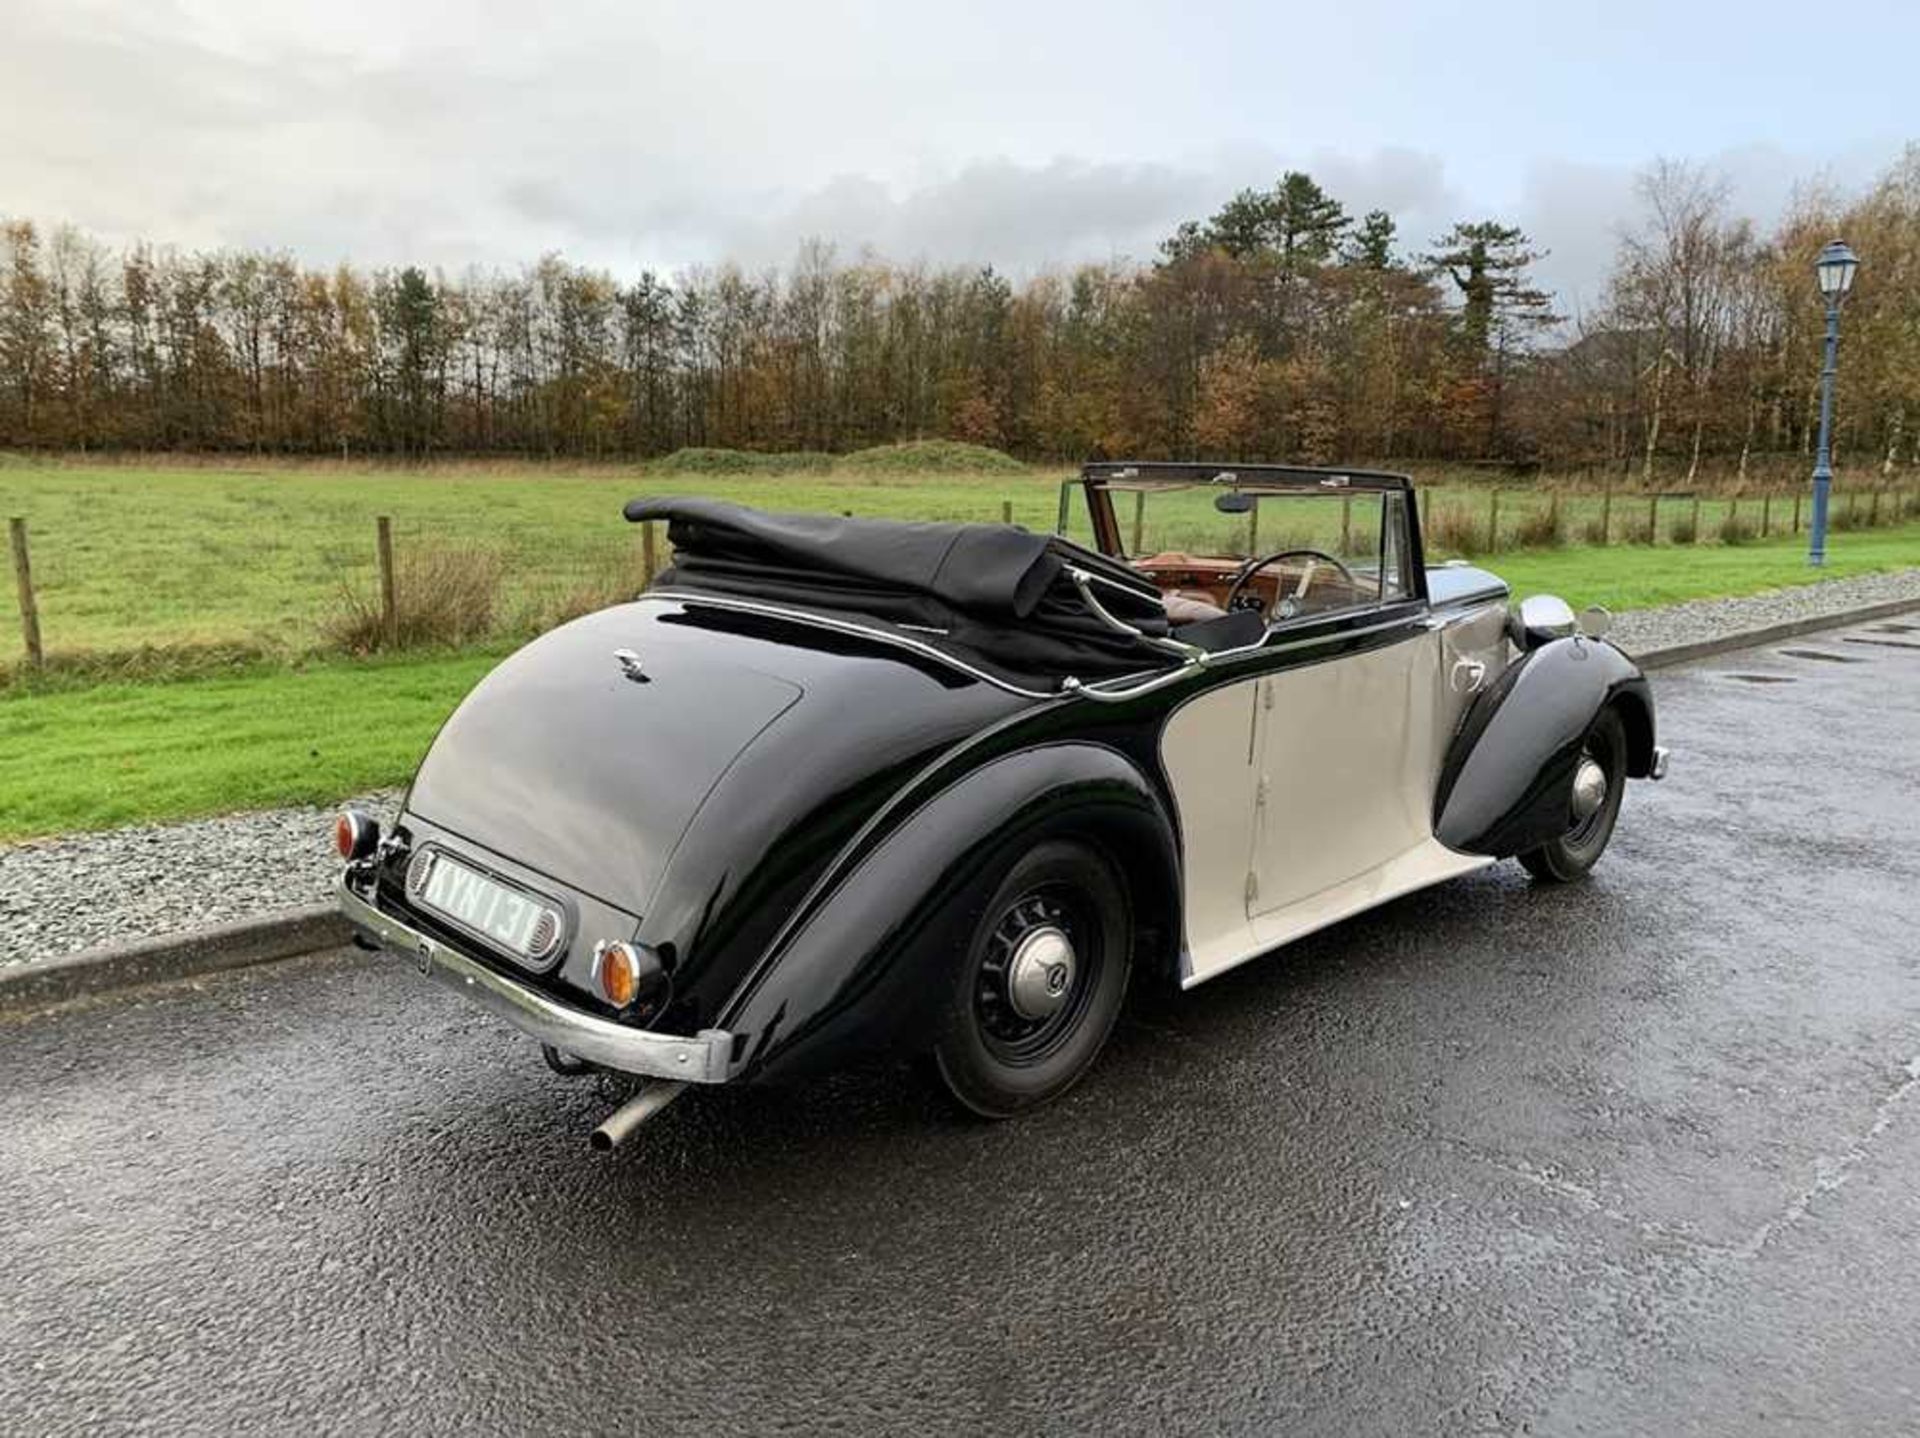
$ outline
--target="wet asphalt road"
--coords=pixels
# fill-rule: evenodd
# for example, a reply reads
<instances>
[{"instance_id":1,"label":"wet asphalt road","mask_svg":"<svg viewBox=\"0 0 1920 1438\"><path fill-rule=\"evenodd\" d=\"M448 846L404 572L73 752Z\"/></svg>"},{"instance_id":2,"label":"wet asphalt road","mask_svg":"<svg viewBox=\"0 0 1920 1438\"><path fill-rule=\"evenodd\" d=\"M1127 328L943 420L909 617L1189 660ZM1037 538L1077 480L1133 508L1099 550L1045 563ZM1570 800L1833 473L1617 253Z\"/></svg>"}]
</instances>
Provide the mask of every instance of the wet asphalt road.
<instances>
[{"instance_id":1,"label":"wet asphalt road","mask_svg":"<svg viewBox=\"0 0 1920 1438\"><path fill-rule=\"evenodd\" d=\"M1513 864L1401 901L1186 995L1137 999L1093 1076L1058 1107L1010 1126L965 1125L899 1075L857 1075L801 1090L692 1093L610 1160L584 1146L608 1095L547 1073L530 1045L389 961L349 951L0 1023L0 1430L52 1432L819 1431L1913 1433L1920 1411L1920 632L1878 626L1783 645L1852 663L1755 650L1657 679L1674 778L1631 789L1613 849L1588 885L1534 890Z\"/></svg>"}]
</instances>

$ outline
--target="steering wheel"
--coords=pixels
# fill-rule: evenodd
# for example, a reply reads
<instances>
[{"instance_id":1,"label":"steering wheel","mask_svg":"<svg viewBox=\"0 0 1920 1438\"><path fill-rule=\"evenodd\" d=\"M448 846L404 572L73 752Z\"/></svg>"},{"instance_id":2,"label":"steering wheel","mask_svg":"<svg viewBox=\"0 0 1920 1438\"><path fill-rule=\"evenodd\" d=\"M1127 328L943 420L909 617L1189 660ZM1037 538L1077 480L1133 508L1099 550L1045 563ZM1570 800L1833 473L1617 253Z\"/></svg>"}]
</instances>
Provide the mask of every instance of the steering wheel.
<instances>
[{"instance_id":1,"label":"steering wheel","mask_svg":"<svg viewBox=\"0 0 1920 1438\"><path fill-rule=\"evenodd\" d=\"M1275 614L1267 617L1284 619L1293 617L1310 586L1316 565L1323 562L1333 567L1351 585L1358 586L1351 570L1336 557L1318 549L1296 548L1276 552L1249 562L1237 573L1226 597L1225 608L1230 612L1240 609L1251 609L1266 615L1267 607L1257 596L1243 594L1255 574L1283 560L1303 555L1309 560L1292 595L1280 598Z\"/></svg>"}]
</instances>

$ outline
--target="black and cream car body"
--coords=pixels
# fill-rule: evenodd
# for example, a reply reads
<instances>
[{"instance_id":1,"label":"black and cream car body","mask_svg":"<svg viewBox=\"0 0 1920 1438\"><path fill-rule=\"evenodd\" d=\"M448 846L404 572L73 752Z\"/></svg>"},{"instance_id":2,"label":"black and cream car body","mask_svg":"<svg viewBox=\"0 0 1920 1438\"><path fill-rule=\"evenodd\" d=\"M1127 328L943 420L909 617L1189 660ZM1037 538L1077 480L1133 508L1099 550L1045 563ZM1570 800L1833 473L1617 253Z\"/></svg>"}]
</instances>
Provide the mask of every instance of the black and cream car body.
<instances>
[{"instance_id":1,"label":"black and cream car body","mask_svg":"<svg viewBox=\"0 0 1920 1438\"><path fill-rule=\"evenodd\" d=\"M1579 878L1608 843L1627 778L1662 775L1649 684L1631 660L1557 599L1513 603L1503 582L1476 568L1424 565L1413 489L1401 475L1252 466L1101 464L1062 488L1059 535L1002 525L920 524L766 514L707 500L635 500L627 518L666 522L676 562L646 594L550 631L498 665L448 719L386 832L362 814L342 816L342 904L360 933L536 1037L562 1071L614 1070L654 1080L595 1133L606 1147L687 1086L794 1078L877 1056L920 1056L965 1108L1004 1117L1057 1095L1088 1068L1136 974L1187 988L1366 908L1513 856L1546 881Z\"/></svg>"}]
</instances>

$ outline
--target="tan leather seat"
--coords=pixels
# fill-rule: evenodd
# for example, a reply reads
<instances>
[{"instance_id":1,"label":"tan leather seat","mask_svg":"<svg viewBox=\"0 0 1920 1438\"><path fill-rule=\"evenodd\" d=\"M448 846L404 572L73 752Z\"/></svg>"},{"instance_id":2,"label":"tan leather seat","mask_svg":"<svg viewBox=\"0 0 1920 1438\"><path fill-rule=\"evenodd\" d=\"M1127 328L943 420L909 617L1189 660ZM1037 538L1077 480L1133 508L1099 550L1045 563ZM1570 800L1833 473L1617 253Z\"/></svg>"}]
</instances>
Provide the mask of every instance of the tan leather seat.
<instances>
[{"instance_id":1,"label":"tan leather seat","mask_svg":"<svg viewBox=\"0 0 1920 1438\"><path fill-rule=\"evenodd\" d=\"M1222 617L1227 612L1203 594L1196 594L1176 589L1163 593L1162 600L1169 622L1175 626Z\"/></svg>"}]
</instances>

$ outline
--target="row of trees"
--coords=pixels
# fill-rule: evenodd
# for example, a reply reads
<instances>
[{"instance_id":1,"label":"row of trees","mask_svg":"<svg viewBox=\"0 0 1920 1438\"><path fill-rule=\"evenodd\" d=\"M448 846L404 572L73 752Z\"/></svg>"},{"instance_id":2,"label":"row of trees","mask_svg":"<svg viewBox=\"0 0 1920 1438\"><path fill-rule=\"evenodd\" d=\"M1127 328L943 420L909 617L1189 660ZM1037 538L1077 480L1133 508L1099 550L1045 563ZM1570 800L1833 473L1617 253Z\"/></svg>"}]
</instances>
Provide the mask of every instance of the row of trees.
<instances>
[{"instance_id":1,"label":"row of trees","mask_svg":"<svg viewBox=\"0 0 1920 1438\"><path fill-rule=\"evenodd\" d=\"M1768 235L1728 212L1724 185L1698 169L1662 164L1642 177L1640 222L1623 238L1606 303L1592 315L1562 317L1529 275L1539 257L1523 233L1495 220L1464 222L1413 254L1382 211L1355 220L1308 175L1292 173L1176 230L1152 263L1086 265L1013 284L994 270L901 265L808 243L785 272L749 273L731 265L626 281L549 256L519 272L309 269L284 254L110 250L69 226L45 234L23 220L0 227L0 446L645 456L687 445L839 450L915 437L965 438L1036 458L1209 454L1322 461L1368 456L1600 462L1647 472L1805 451L1814 411L1820 317L1808 267L1820 242L1843 231L1868 260L1849 318L1840 412L1843 451L1906 465L1920 418L1920 150L1851 203L1811 197Z\"/></svg>"}]
</instances>

